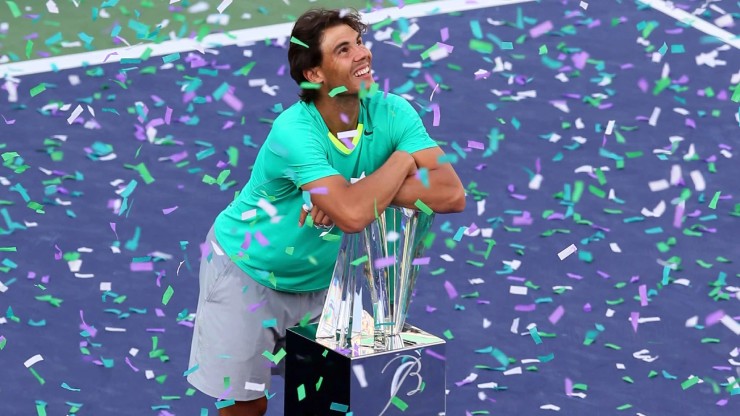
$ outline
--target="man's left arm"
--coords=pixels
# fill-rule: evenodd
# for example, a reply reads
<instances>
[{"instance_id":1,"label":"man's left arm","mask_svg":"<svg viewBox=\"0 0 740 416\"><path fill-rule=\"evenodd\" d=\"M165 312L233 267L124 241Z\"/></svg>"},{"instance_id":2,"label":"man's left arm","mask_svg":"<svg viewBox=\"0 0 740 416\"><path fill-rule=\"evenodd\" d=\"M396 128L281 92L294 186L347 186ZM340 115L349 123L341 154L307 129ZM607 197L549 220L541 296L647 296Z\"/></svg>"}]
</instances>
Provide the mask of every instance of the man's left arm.
<instances>
[{"instance_id":1,"label":"man's left arm","mask_svg":"<svg viewBox=\"0 0 740 416\"><path fill-rule=\"evenodd\" d=\"M416 208L416 201L420 200L436 213L462 212L465 207L465 193L464 188L458 176L450 163L439 163L439 160L445 153L437 146L412 153L417 165L418 170L416 175L407 177L393 200L392 204L410 208Z\"/></svg>"}]
</instances>

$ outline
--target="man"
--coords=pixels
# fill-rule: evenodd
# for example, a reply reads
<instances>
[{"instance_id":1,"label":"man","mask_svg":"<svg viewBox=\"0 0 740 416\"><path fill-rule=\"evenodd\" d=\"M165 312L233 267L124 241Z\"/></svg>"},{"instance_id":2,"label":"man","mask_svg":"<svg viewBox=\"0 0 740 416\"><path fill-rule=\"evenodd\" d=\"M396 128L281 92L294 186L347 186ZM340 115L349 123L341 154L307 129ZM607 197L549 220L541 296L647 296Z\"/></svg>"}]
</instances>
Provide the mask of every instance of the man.
<instances>
[{"instance_id":1,"label":"man","mask_svg":"<svg viewBox=\"0 0 740 416\"><path fill-rule=\"evenodd\" d=\"M389 204L413 207L419 199L437 213L460 212L465 207L464 188L450 164L437 162L444 153L428 135L416 111L405 99L391 94L366 92L373 81L371 73L372 55L361 40L366 28L358 14L335 10L309 10L296 21L288 54L292 79L305 86L299 101L279 115L257 156L251 178L234 201L218 215L207 238L206 256L201 260L199 301L191 351L189 382L204 393L222 400L235 400L235 404L221 408L219 415L257 416L265 414L273 364L262 353L275 354L282 348L287 327L319 318L338 252L340 232L360 232ZM424 181L417 178L419 169L425 169ZM304 226L310 213L314 227ZM327 231L336 238L326 238Z\"/></svg>"}]
</instances>

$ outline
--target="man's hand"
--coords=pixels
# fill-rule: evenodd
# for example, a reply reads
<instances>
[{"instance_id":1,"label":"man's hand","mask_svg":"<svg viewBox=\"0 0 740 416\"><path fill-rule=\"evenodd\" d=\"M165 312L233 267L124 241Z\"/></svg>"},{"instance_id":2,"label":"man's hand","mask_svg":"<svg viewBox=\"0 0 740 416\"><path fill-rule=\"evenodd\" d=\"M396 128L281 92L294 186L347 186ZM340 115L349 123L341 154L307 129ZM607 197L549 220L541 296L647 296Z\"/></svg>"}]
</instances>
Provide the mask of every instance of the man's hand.
<instances>
[{"instance_id":1,"label":"man's hand","mask_svg":"<svg viewBox=\"0 0 740 416\"><path fill-rule=\"evenodd\" d=\"M327 227L334 225L334 223L327 214L320 210L317 206L313 206L310 211L310 215L313 220L314 225L322 226ZM304 204L304 209L302 209L299 219L299 226L303 226L307 217L309 213L305 208L307 207Z\"/></svg>"}]
</instances>

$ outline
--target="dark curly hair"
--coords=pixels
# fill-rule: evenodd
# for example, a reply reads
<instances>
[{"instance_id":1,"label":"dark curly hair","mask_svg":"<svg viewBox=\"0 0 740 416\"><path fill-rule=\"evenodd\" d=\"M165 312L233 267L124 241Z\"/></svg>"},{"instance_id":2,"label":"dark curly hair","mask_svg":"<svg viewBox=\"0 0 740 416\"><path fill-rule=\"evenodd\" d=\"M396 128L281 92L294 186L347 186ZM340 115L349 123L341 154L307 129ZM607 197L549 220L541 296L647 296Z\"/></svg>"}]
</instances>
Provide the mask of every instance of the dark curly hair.
<instances>
[{"instance_id":1,"label":"dark curly hair","mask_svg":"<svg viewBox=\"0 0 740 416\"><path fill-rule=\"evenodd\" d=\"M303 71L321 65L322 60L321 42L325 29L344 24L349 26L362 36L367 30L367 25L361 21L361 17L355 9L339 9L331 10L323 9L311 9L302 14L297 20L290 35L308 46L307 47L290 41L288 56L291 77L299 85L308 80L303 76ZM319 91L312 89L302 89L299 95L300 99L305 102L310 102L316 99Z\"/></svg>"}]
</instances>

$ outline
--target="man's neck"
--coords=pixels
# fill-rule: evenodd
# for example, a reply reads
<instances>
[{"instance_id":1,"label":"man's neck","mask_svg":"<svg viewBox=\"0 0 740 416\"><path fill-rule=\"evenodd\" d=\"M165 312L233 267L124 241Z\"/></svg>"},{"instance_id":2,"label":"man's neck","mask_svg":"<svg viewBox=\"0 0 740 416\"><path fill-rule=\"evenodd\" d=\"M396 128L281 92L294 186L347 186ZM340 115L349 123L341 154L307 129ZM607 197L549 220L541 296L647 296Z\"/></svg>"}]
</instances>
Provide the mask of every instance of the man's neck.
<instances>
[{"instance_id":1,"label":"man's neck","mask_svg":"<svg viewBox=\"0 0 740 416\"><path fill-rule=\"evenodd\" d=\"M343 96L329 97L327 96L315 101L316 107L330 131L333 135L337 136L339 132L357 129L359 113L359 98L356 96Z\"/></svg>"}]
</instances>

